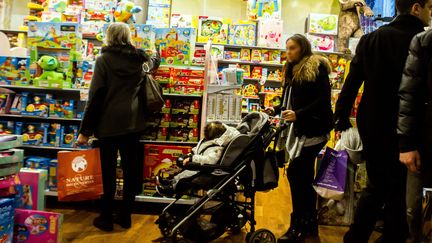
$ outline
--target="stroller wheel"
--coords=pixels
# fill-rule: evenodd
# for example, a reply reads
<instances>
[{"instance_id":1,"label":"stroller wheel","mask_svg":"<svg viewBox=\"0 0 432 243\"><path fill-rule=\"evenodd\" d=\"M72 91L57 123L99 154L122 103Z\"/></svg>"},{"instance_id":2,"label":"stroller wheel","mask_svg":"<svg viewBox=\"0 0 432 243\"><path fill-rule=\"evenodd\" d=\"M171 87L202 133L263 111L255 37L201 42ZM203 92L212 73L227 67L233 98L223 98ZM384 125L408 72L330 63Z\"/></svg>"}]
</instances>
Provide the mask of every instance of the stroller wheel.
<instances>
[{"instance_id":1,"label":"stroller wheel","mask_svg":"<svg viewBox=\"0 0 432 243\"><path fill-rule=\"evenodd\" d=\"M270 231L266 229L260 229L252 233L248 233L246 237L246 241L249 243L276 243L276 238L274 234Z\"/></svg>"}]
</instances>

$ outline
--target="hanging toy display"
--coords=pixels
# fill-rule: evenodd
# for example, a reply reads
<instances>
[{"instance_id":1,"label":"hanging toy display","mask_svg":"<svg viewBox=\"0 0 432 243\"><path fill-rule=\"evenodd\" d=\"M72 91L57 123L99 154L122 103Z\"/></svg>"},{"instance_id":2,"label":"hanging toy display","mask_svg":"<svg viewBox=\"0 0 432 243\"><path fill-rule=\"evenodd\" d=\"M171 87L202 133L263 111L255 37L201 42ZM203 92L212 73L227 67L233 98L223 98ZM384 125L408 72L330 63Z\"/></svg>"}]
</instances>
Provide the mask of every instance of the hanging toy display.
<instances>
[{"instance_id":1,"label":"hanging toy display","mask_svg":"<svg viewBox=\"0 0 432 243\"><path fill-rule=\"evenodd\" d=\"M140 6L136 6L134 2L128 1L123 1L119 2L116 9L114 13L114 18L116 22L132 23L136 22L134 14L138 13L142 11L142 9Z\"/></svg>"}]
</instances>

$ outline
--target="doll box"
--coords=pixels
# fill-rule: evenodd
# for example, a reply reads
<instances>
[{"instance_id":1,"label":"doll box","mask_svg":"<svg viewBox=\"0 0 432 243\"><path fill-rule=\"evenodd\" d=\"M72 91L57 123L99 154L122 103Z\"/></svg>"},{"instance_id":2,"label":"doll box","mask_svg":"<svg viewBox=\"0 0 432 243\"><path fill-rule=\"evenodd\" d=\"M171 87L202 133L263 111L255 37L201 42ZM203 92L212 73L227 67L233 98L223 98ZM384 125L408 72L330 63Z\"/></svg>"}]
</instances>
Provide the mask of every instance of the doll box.
<instances>
[{"instance_id":1,"label":"doll box","mask_svg":"<svg viewBox=\"0 0 432 243\"><path fill-rule=\"evenodd\" d=\"M44 194L46 185L47 177L47 170L37 169L22 168L19 174L19 178L21 182L22 189L22 193L21 200L18 204L19 208L27 209L40 210L44 210L45 204L45 196Z\"/></svg>"},{"instance_id":2,"label":"doll box","mask_svg":"<svg viewBox=\"0 0 432 243\"><path fill-rule=\"evenodd\" d=\"M213 44L228 44L228 37L229 27L228 27L231 22L229 19L218 18L218 17L199 16L198 32L197 41L201 43L206 43L210 40L212 40Z\"/></svg>"},{"instance_id":3,"label":"doll box","mask_svg":"<svg viewBox=\"0 0 432 243\"><path fill-rule=\"evenodd\" d=\"M192 148L188 146L159 145L155 145L146 144L144 147L145 158L144 161L144 179L151 181L155 181L155 177L161 173L163 177L168 177L178 171L178 167L175 165L177 158L183 155L190 153Z\"/></svg>"},{"instance_id":4,"label":"doll box","mask_svg":"<svg viewBox=\"0 0 432 243\"><path fill-rule=\"evenodd\" d=\"M0 56L0 84L5 85L27 85L30 80L29 71L28 73L29 67L29 59L20 57L10 57Z\"/></svg>"},{"instance_id":5,"label":"doll box","mask_svg":"<svg viewBox=\"0 0 432 243\"><path fill-rule=\"evenodd\" d=\"M23 136L19 135L1 135L0 138L0 150L4 150L13 148L20 147L23 145Z\"/></svg>"},{"instance_id":6,"label":"doll box","mask_svg":"<svg viewBox=\"0 0 432 243\"><path fill-rule=\"evenodd\" d=\"M338 34L338 15L324 14L311 13L309 16L308 31L309 33L313 34L334 35L334 36Z\"/></svg>"},{"instance_id":7,"label":"doll box","mask_svg":"<svg viewBox=\"0 0 432 243\"><path fill-rule=\"evenodd\" d=\"M23 162L24 156L24 151L20 149L11 149L9 150L5 150L1 151L0 158L0 165L10 164L19 163Z\"/></svg>"},{"instance_id":8,"label":"doll box","mask_svg":"<svg viewBox=\"0 0 432 243\"><path fill-rule=\"evenodd\" d=\"M236 24L229 25L229 29L228 44L233 45L251 46L255 46L256 42L257 26L255 22L242 21Z\"/></svg>"},{"instance_id":9,"label":"doll box","mask_svg":"<svg viewBox=\"0 0 432 243\"><path fill-rule=\"evenodd\" d=\"M15 211L14 204L14 200L12 199L8 199L4 198L0 200L0 234L2 238L1 242L8 243L12 243L13 239L14 227L14 215Z\"/></svg>"},{"instance_id":10,"label":"doll box","mask_svg":"<svg viewBox=\"0 0 432 243\"><path fill-rule=\"evenodd\" d=\"M62 230L63 215L57 213L38 211L34 210L16 209L15 216L15 227L14 242L25 242L29 243L33 242L58 243L62 242L61 234Z\"/></svg>"},{"instance_id":11,"label":"doll box","mask_svg":"<svg viewBox=\"0 0 432 243\"><path fill-rule=\"evenodd\" d=\"M159 46L161 58L161 64L176 65L190 65L191 63L193 52L194 54L196 35L196 30L192 28L155 28L156 36L156 46Z\"/></svg>"},{"instance_id":12,"label":"doll box","mask_svg":"<svg viewBox=\"0 0 432 243\"><path fill-rule=\"evenodd\" d=\"M282 41L283 27L283 21L281 20L263 20L258 22L258 33L257 42L258 46L264 47L275 48L283 48L282 44L283 40Z\"/></svg>"},{"instance_id":13,"label":"doll box","mask_svg":"<svg viewBox=\"0 0 432 243\"><path fill-rule=\"evenodd\" d=\"M34 46L46 48L60 48L75 49L79 48L82 38L80 29L80 25L76 23L55 23L33 22L29 22L28 41L28 48L32 48Z\"/></svg>"}]
</instances>

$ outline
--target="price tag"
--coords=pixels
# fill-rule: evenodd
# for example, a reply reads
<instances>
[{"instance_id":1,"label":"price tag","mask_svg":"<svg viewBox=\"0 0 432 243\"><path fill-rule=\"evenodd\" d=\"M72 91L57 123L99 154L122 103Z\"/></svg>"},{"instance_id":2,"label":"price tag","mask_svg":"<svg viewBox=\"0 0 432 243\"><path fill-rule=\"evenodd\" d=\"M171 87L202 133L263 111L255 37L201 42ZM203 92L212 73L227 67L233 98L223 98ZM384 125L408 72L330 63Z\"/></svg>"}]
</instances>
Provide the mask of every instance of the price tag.
<instances>
[{"instance_id":1,"label":"price tag","mask_svg":"<svg viewBox=\"0 0 432 243\"><path fill-rule=\"evenodd\" d=\"M89 91L89 89L81 89L80 92L80 101L88 101Z\"/></svg>"}]
</instances>

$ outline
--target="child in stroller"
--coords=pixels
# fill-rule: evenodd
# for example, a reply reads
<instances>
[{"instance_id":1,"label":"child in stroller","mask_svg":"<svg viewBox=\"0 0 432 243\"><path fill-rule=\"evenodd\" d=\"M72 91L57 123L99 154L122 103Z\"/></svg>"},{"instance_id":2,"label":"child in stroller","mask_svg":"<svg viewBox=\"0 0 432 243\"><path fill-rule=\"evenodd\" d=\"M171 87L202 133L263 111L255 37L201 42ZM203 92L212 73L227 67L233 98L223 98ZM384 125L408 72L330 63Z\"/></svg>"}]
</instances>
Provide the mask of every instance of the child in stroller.
<instances>
[{"instance_id":1,"label":"child in stroller","mask_svg":"<svg viewBox=\"0 0 432 243\"><path fill-rule=\"evenodd\" d=\"M207 164L213 165L218 163L222 155L225 148L234 138L240 134L238 130L232 127L230 127L218 121L211 122L206 125L204 131L204 135L205 139L192 149L192 153L185 157L183 161L183 166L186 166L189 162L197 163L202 165ZM178 174L171 180L164 180L160 177L156 177L158 186L155 188L160 195L171 197L177 190L181 190L181 188L177 188L177 186L181 180L185 181L191 178L198 173L198 171L184 170Z\"/></svg>"}]
</instances>

